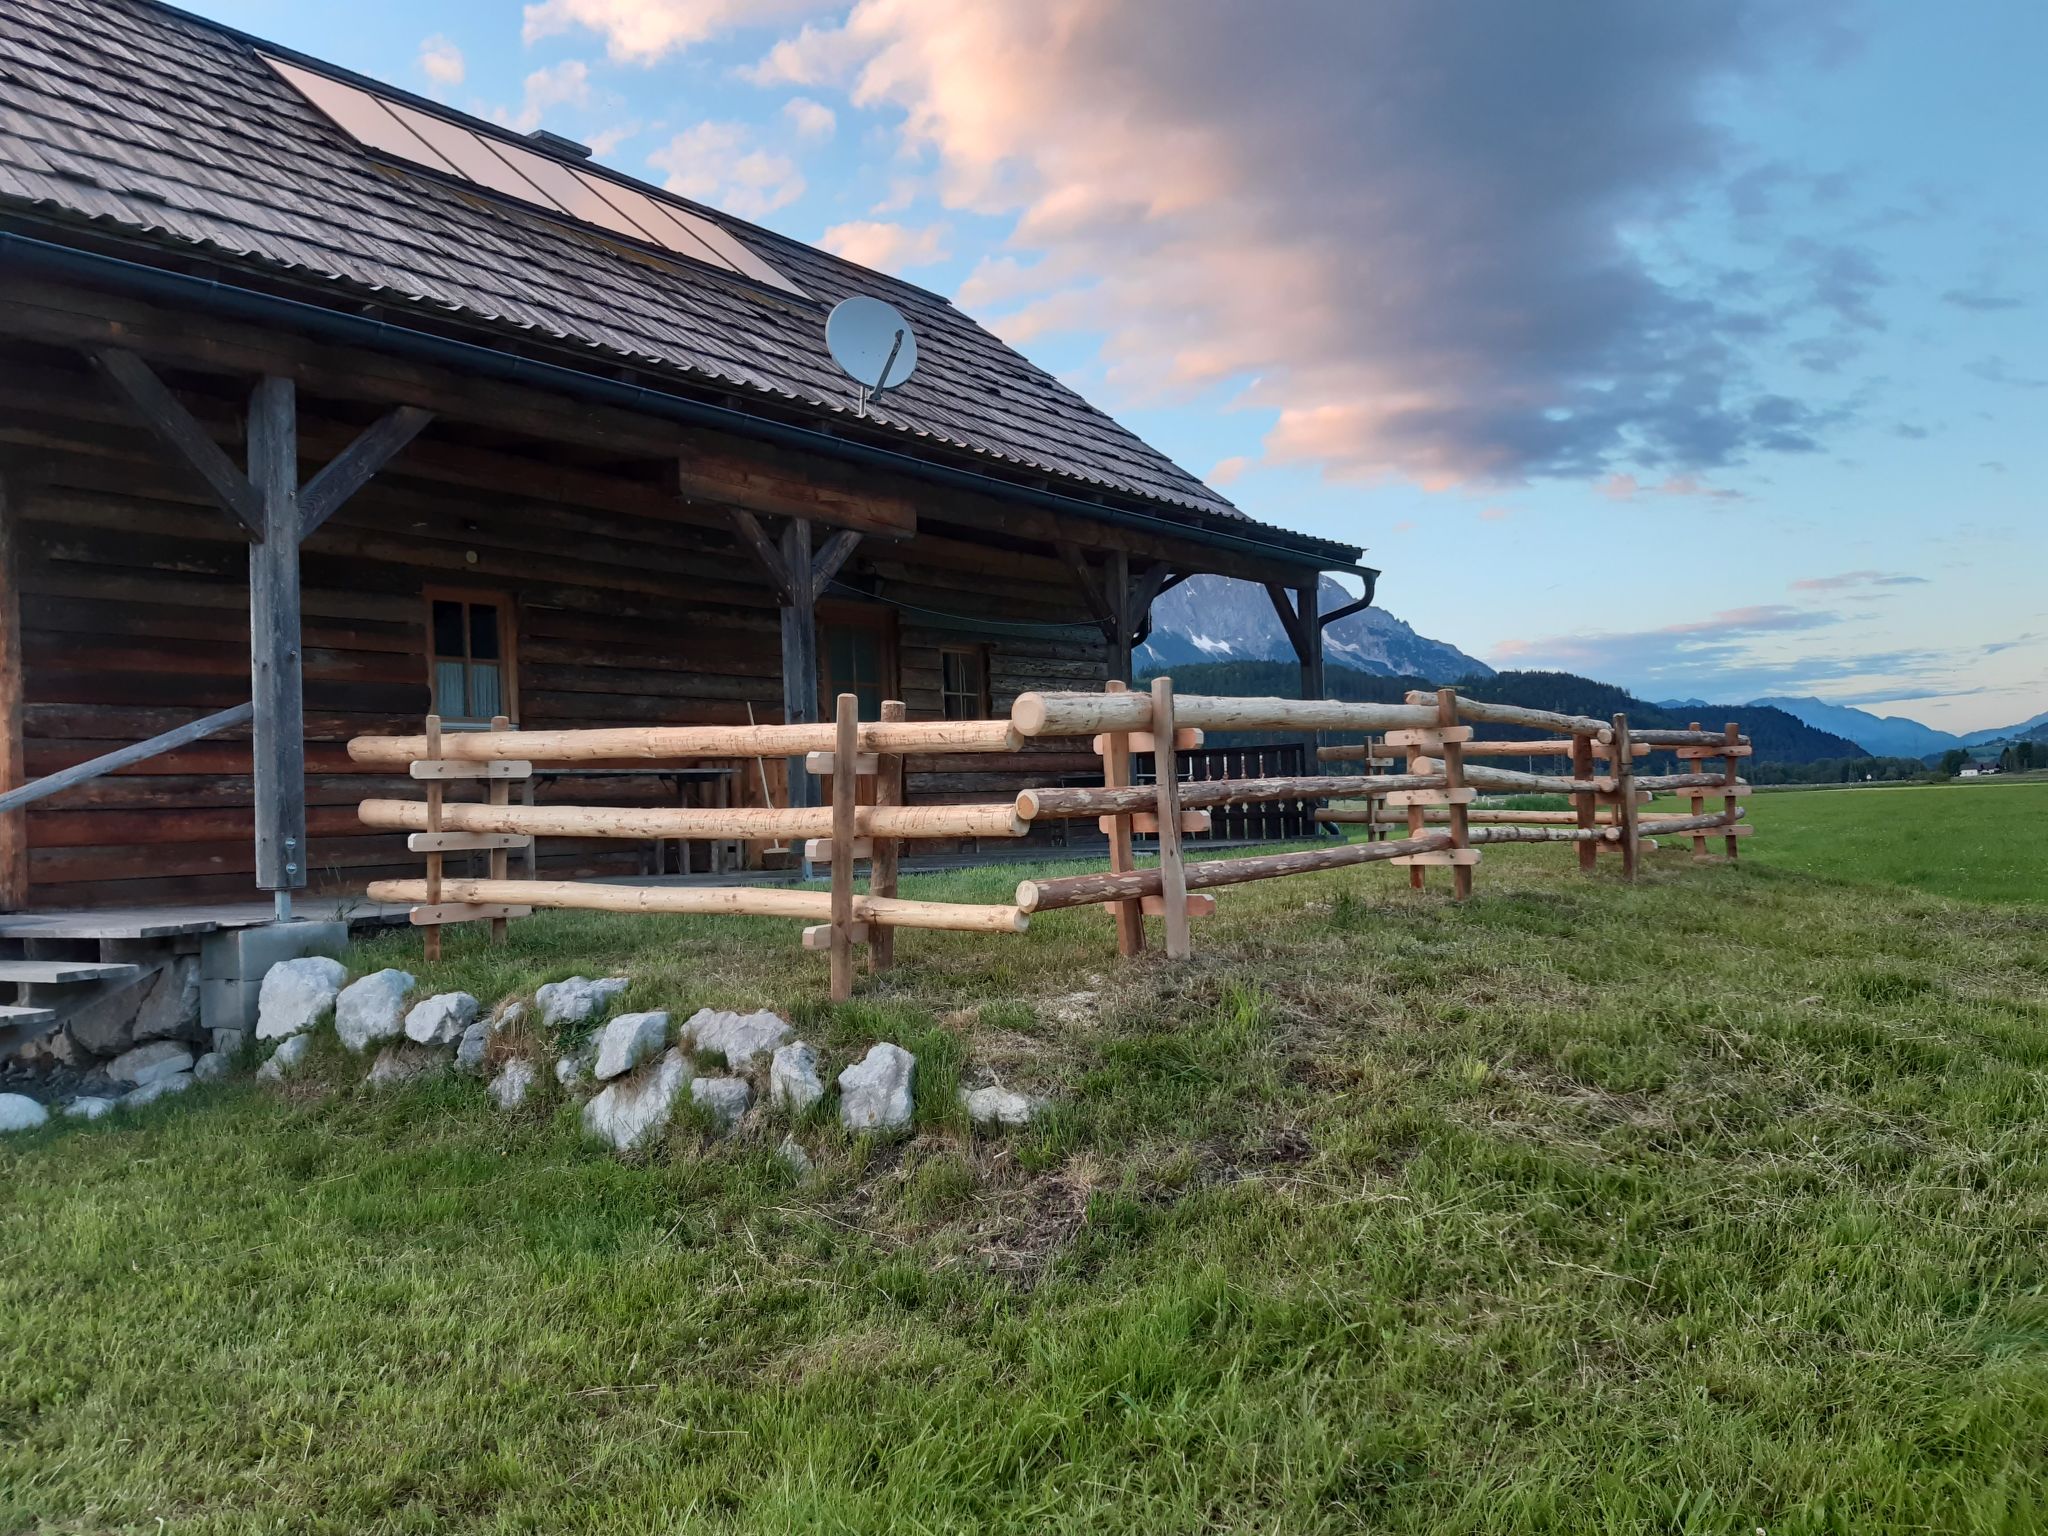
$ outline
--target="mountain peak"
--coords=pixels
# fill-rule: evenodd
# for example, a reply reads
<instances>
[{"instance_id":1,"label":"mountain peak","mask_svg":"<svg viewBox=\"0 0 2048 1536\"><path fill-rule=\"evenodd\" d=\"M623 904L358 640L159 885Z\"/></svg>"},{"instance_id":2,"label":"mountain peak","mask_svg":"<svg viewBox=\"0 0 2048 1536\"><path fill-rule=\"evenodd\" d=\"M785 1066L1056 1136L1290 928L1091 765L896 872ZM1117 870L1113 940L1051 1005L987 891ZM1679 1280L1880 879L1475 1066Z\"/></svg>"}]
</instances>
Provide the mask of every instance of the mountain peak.
<instances>
[{"instance_id":1,"label":"mountain peak","mask_svg":"<svg viewBox=\"0 0 2048 1536\"><path fill-rule=\"evenodd\" d=\"M1191 577L1154 600L1152 634L1133 659L1139 670L1160 670L1191 663L1235 661L1294 661L1294 652L1264 587L1252 582L1208 574ZM1490 667L1450 644L1420 636L1407 624L1375 605L1346 617L1325 630L1326 662L1381 676L1416 676L1444 682L1494 675ZM1332 576L1322 577L1317 600L1323 613L1347 605L1355 599Z\"/></svg>"}]
</instances>

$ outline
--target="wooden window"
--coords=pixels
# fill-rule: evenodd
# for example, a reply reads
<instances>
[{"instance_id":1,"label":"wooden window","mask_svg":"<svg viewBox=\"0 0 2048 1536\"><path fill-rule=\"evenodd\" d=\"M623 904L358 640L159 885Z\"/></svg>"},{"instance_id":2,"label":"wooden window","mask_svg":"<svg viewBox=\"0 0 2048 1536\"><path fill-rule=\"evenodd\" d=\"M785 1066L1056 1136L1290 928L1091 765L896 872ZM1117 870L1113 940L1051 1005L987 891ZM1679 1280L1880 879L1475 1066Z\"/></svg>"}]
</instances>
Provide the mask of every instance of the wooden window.
<instances>
[{"instance_id":1,"label":"wooden window","mask_svg":"<svg viewBox=\"0 0 2048 1536\"><path fill-rule=\"evenodd\" d=\"M503 594L429 590L427 594L430 677L432 711L451 723L487 723L497 714L518 719L511 602Z\"/></svg>"},{"instance_id":2,"label":"wooden window","mask_svg":"<svg viewBox=\"0 0 2048 1536\"><path fill-rule=\"evenodd\" d=\"M944 719L979 720L989 716L989 662L986 648L979 646L948 647L941 650L941 688Z\"/></svg>"},{"instance_id":3,"label":"wooden window","mask_svg":"<svg viewBox=\"0 0 2048 1536\"><path fill-rule=\"evenodd\" d=\"M833 719L838 694L854 693L859 700L860 719L867 721L879 720L881 702L896 695L896 652L893 613L856 604L820 609L820 719Z\"/></svg>"}]
</instances>

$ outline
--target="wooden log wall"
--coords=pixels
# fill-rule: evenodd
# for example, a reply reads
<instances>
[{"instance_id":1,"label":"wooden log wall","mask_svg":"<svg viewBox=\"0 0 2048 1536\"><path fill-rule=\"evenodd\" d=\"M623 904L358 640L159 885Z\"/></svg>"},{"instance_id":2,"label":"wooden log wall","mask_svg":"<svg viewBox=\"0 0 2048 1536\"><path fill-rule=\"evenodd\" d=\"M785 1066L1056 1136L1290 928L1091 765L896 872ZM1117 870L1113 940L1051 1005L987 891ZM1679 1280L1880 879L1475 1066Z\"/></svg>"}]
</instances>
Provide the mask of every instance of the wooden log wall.
<instances>
[{"instance_id":1,"label":"wooden log wall","mask_svg":"<svg viewBox=\"0 0 2048 1536\"><path fill-rule=\"evenodd\" d=\"M653 517L643 503L658 465L524 461L503 444L454 443L431 433L306 541L302 563L311 913L376 879L417 873L401 834L364 829L354 809L365 798L411 792L404 776L350 763L345 744L353 735L414 732L429 708L428 588L503 595L512 605L518 725L532 729L661 723L741 724L782 719L778 617L772 593L728 531L706 512ZM0 350L0 469L6 470L21 623L23 769L30 780L250 698L247 539L78 366L55 352ZM28 908L255 898L250 743L246 729L192 745L38 804L25 814ZM927 619L885 604L910 718L942 718L942 649L975 646L987 656L991 712L1000 717L1018 692L1100 686L1107 651L1059 563L987 547L940 524L906 544L867 539L844 574L897 603L1047 627L1026 632ZM1031 751L1007 758L910 759L909 803L985 800L1060 778L1073 752ZM544 880L640 872L646 850L616 842L543 839L537 872ZM539 803L674 804L669 783L652 775L540 784ZM308 400L301 426L307 475L361 422L332 420ZM209 398L181 380L186 399L239 457L235 401ZM733 805L762 805L762 774L746 759L730 781ZM784 764L767 761L768 796L787 804ZM991 601L990 576L1015 565L1022 576ZM449 856L450 874L485 874L484 862ZM577 500L536 498L536 485Z\"/></svg>"}]
</instances>

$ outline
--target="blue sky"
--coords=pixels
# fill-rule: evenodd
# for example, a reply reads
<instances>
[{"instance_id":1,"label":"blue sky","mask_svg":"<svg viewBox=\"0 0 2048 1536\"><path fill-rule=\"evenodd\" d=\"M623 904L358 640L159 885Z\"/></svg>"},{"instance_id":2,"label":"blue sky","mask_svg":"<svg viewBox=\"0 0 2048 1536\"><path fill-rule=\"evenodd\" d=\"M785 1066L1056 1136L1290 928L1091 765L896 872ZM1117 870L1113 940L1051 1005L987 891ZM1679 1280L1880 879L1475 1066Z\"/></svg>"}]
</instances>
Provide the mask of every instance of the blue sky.
<instances>
[{"instance_id":1,"label":"blue sky","mask_svg":"<svg viewBox=\"0 0 2048 1536\"><path fill-rule=\"evenodd\" d=\"M1960 730L2006 724L2048 708L2048 282L2041 273L2048 109L2036 72L2048 49L2048 7L2002 0L1960 10L1893 4L1592 0L1571 7L1338 0L839 0L357 0L346 6L207 0L203 13L470 110L592 141L606 162L943 291L1260 518L1366 545L1389 610L1499 666L1567 666L1661 697L1811 693Z\"/></svg>"}]
</instances>

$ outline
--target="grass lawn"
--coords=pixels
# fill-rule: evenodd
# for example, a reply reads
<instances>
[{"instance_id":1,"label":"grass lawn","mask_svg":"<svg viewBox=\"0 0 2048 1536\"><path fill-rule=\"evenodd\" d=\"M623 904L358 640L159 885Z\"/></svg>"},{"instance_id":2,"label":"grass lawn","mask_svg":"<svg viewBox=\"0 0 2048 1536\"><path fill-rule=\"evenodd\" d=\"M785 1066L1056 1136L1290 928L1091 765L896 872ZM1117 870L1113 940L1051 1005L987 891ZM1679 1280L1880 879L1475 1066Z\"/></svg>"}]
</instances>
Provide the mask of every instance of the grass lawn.
<instances>
[{"instance_id":1,"label":"grass lawn","mask_svg":"<svg viewBox=\"0 0 2048 1536\"><path fill-rule=\"evenodd\" d=\"M636 1004L781 1006L838 1066L877 1037L920 1057L918 1126L890 1143L848 1141L829 1123L797 1127L818 1175L800 1184L773 1158L785 1126L750 1123L728 1141L680 1123L660 1146L624 1162L585 1144L558 1097L502 1116L467 1081L375 1094L328 1039L320 1072L280 1093L243 1079L95 1125L0 1140L0 1531L423 1532L2036 1532L2048 1527L2048 912L2021 890L2043 790L1937 789L1916 823L1944 829L1938 856L1898 853L1901 791L1758 797L1742 864L1693 866L1684 851L1657 853L1635 888L1553 846L1492 849L1463 909L1381 867L1254 885L1198 926L1196 964L1117 966L1106 918L1051 913L1017 940L906 934L899 972L837 1009L793 924L537 916L494 951L463 931L428 978L409 935L366 947L425 978L487 997L572 973L629 970ZM962 1126L952 1090L990 1069L1061 1106L1029 1133L979 1137ZM1017 870L907 881L911 894L990 900Z\"/></svg>"}]
</instances>

